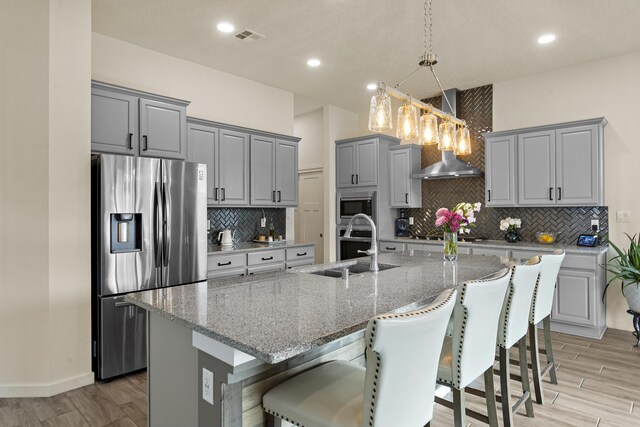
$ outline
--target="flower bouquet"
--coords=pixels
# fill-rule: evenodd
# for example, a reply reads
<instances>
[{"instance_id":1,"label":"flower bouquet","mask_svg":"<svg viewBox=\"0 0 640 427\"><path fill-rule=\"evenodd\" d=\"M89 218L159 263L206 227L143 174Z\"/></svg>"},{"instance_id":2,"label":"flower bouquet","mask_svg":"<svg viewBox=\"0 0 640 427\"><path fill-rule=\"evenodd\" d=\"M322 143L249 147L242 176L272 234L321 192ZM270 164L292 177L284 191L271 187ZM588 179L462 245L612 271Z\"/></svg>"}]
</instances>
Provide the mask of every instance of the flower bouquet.
<instances>
[{"instance_id":1,"label":"flower bouquet","mask_svg":"<svg viewBox=\"0 0 640 427\"><path fill-rule=\"evenodd\" d=\"M481 203L460 203L452 209L444 208L437 209L436 216L435 226L442 229L444 233L444 260L453 261L457 259L457 234L469 234L476 223L475 213L480 211L481 207Z\"/></svg>"},{"instance_id":2,"label":"flower bouquet","mask_svg":"<svg viewBox=\"0 0 640 427\"><path fill-rule=\"evenodd\" d=\"M514 243L520 240L519 232L518 231L521 227L521 219L508 217L500 221L500 230L506 233L504 237L507 242Z\"/></svg>"}]
</instances>

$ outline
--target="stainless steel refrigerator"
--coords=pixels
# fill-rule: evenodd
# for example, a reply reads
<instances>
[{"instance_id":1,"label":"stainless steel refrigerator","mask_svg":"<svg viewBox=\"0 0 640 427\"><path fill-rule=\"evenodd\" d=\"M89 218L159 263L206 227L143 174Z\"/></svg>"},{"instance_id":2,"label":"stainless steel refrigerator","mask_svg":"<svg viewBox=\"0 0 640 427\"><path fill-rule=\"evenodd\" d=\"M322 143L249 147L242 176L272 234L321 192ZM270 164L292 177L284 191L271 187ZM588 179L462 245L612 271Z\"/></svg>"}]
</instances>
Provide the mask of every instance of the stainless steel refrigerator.
<instances>
[{"instance_id":1,"label":"stainless steel refrigerator","mask_svg":"<svg viewBox=\"0 0 640 427\"><path fill-rule=\"evenodd\" d=\"M123 296L128 293L207 280L207 223L206 165L172 160L100 154L92 156L92 339L93 369L98 379L106 379L146 367L146 316L144 310L125 301Z\"/></svg>"}]
</instances>

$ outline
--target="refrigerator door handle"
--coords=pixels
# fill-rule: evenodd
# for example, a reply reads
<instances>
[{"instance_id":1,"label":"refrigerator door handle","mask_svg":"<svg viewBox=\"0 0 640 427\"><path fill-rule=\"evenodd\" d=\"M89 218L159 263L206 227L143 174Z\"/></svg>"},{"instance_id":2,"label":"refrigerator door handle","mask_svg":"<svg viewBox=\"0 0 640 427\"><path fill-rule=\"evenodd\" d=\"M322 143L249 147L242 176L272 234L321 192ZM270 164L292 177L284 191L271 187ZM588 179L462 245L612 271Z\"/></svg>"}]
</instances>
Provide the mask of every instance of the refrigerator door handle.
<instances>
[{"instance_id":1,"label":"refrigerator door handle","mask_svg":"<svg viewBox=\"0 0 640 427\"><path fill-rule=\"evenodd\" d=\"M155 182L154 209L154 224L155 228L154 243L155 267L157 268L161 266L162 258L162 252L160 248L161 226L162 221L160 215L160 205L161 201L160 184Z\"/></svg>"},{"instance_id":2,"label":"refrigerator door handle","mask_svg":"<svg viewBox=\"0 0 640 427\"><path fill-rule=\"evenodd\" d=\"M163 214L163 227L162 231L163 239L163 266L166 267L168 266L168 239L169 241L168 234L168 219L167 198L166 187L165 183L162 183L162 192Z\"/></svg>"}]
</instances>

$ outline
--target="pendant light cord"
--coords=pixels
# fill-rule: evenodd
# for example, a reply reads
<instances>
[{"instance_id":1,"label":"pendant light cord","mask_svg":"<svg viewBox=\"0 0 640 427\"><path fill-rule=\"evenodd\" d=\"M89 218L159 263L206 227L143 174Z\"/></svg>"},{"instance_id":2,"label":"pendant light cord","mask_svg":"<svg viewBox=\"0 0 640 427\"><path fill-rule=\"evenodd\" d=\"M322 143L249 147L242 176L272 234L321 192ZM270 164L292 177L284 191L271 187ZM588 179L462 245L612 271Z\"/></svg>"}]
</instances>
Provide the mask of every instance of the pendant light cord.
<instances>
[{"instance_id":1,"label":"pendant light cord","mask_svg":"<svg viewBox=\"0 0 640 427\"><path fill-rule=\"evenodd\" d=\"M432 0L425 0L424 7L424 56L426 59L428 53L432 53Z\"/></svg>"}]
</instances>

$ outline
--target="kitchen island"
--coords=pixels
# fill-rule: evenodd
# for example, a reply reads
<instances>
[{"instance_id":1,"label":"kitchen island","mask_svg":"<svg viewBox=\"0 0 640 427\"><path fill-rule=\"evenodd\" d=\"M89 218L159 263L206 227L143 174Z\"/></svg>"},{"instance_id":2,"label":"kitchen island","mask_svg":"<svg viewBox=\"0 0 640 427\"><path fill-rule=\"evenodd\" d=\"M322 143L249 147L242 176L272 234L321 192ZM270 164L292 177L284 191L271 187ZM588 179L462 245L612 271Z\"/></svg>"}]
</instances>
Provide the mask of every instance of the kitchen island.
<instances>
[{"instance_id":1,"label":"kitchen island","mask_svg":"<svg viewBox=\"0 0 640 427\"><path fill-rule=\"evenodd\" d=\"M208 281L184 286L148 291L129 296L127 300L148 310L148 330L149 423L154 426L189 425L263 426L264 416L260 405L262 395L277 383L303 370L332 359L363 361L363 334L368 320L377 314L412 310L428 304L443 290L497 272L503 265L498 257L461 255L457 263L444 263L440 254L420 252L380 255L381 267L394 267L375 273L367 272L336 278L313 273L353 265L355 261L304 267L293 270L250 277ZM203 382L209 371L214 375Z\"/></svg>"}]
</instances>

